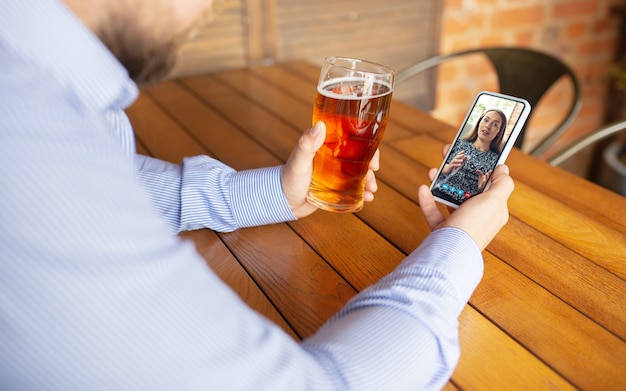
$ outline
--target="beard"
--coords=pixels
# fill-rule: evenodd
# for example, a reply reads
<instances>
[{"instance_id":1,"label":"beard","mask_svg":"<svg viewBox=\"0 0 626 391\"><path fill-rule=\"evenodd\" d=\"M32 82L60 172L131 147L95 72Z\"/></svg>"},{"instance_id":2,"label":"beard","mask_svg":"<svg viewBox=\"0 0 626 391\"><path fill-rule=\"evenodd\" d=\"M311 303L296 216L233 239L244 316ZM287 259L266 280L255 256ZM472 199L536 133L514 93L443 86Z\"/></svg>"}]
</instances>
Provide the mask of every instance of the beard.
<instances>
[{"instance_id":1,"label":"beard","mask_svg":"<svg viewBox=\"0 0 626 391\"><path fill-rule=\"evenodd\" d=\"M180 47L190 37L190 31L194 29L195 25L182 32L168 36L159 35L153 31L138 24L137 20L119 15L114 15L105 26L101 28L97 34L101 40L127 70L131 79L140 85L149 85L162 80L171 72L175 65Z\"/></svg>"}]
</instances>

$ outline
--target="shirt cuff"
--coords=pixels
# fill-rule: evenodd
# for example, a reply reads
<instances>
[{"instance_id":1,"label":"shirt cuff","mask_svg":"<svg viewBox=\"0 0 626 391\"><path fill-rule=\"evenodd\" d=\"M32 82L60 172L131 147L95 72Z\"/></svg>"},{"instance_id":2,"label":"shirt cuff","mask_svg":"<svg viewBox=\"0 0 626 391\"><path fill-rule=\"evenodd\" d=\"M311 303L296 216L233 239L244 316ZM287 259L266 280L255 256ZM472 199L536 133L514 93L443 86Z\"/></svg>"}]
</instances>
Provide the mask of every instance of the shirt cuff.
<instances>
[{"instance_id":1,"label":"shirt cuff","mask_svg":"<svg viewBox=\"0 0 626 391\"><path fill-rule=\"evenodd\" d=\"M240 227L249 227L296 220L288 204L282 188L281 178L282 166L240 171L234 174L230 183L231 200L236 224Z\"/></svg>"}]
</instances>

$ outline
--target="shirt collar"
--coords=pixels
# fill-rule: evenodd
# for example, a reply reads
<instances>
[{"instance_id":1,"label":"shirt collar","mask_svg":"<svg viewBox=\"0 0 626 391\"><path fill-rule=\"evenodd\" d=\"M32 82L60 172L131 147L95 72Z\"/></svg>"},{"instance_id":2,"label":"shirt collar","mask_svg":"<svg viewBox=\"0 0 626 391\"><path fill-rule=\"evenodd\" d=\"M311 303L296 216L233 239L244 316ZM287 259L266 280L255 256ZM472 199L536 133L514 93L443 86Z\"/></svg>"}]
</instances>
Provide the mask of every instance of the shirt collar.
<instances>
[{"instance_id":1,"label":"shirt collar","mask_svg":"<svg viewBox=\"0 0 626 391\"><path fill-rule=\"evenodd\" d=\"M84 103L98 110L126 109L137 97L138 91L136 84L130 79L126 70L117 59L99 39L59 0L3 0L0 4L0 43L19 53L40 68L45 70L74 93L78 95Z\"/></svg>"}]
</instances>

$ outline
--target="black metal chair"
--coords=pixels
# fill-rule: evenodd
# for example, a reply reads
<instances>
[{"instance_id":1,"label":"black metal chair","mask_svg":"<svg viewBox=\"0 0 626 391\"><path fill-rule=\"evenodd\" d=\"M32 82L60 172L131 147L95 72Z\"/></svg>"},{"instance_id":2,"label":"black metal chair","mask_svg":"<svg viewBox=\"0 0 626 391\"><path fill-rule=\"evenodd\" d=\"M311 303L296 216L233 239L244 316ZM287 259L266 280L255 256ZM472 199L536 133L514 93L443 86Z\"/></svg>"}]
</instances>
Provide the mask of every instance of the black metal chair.
<instances>
[{"instance_id":1,"label":"black metal chair","mask_svg":"<svg viewBox=\"0 0 626 391\"><path fill-rule=\"evenodd\" d=\"M488 47L467 50L441 55L434 56L421 61L397 73L395 80L396 85L419 73L436 66L450 59L477 53L482 53L491 61L497 74L500 92L506 94L527 99L534 109L545 93L556 81L565 76L571 80L573 91L571 102L567 115L554 129L528 152L536 157L546 150L569 126L577 115L582 104L582 95L580 82L575 73L561 60L549 54L532 49L512 47ZM519 136L515 146L519 148L523 146L526 128L529 121L527 121Z\"/></svg>"},{"instance_id":2,"label":"black metal chair","mask_svg":"<svg viewBox=\"0 0 626 391\"><path fill-rule=\"evenodd\" d=\"M597 130L575 141L559 151L557 154L548 159L548 163L554 166L558 166L571 157L585 148L600 141L608 138L626 130L626 120L624 121L620 121L604 126Z\"/></svg>"},{"instance_id":3,"label":"black metal chair","mask_svg":"<svg viewBox=\"0 0 626 391\"><path fill-rule=\"evenodd\" d=\"M589 179L608 189L613 191L626 197L626 165L623 160L623 157L626 152L626 138L617 137L618 133L622 133L626 131L626 119L606 125L595 131L575 141L564 148L554 156L547 160L549 164L556 166L560 165L584 149L610 137L616 136L610 143L602 146L600 160L592 164L593 169L589 174Z\"/></svg>"}]
</instances>

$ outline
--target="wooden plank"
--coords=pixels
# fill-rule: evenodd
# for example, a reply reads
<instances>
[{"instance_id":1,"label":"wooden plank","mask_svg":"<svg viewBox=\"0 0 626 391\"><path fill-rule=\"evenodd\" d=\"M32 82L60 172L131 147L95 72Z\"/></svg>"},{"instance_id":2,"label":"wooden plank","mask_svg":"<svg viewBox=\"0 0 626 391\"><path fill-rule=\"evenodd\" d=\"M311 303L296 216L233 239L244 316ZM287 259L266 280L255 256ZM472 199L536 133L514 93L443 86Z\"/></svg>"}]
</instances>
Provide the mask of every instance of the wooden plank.
<instances>
[{"instance_id":1,"label":"wooden plank","mask_svg":"<svg viewBox=\"0 0 626 391\"><path fill-rule=\"evenodd\" d=\"M439 129L442 125L447 128L449 125L439 121L425 112L415 110L415 103L421 103L422 109L428 109L433 107L433 99L419 89L427 89L429 94L434 90L433 81L436 77L425 75L419 75L407 81L399 88L394 89L394 100L391 111L390 121L395 122L414 132L418 132L424 129ZM306 61L297 60L282 62L271 68L275 68L279 67L312 83L316 83L319 76L319 71L323 58L320 58L315 61L310 59ZM412 63L395 69L397 73ZM402 63L402 60L396 60L395 63ZM422 126L416 126L416 124L425 124ZM397 115L398 110L403 114ZM388 54L389 56L394 57L394 54ZM404 103L405 102L411 103L411 105Z\"/></svg>"},{"instance_id":2,"label":"wooden plank","mask_svg":"<svg viewBox=\"0 0 626 391\"><path fill-rule=\"evenodd\" d=\"M476 308L551 367L582 389L614 389L617 384L626 384L626 371L613 365L626 357L626 343L583 314L576 308L564 303L532 280L517 272L510 266L487 253L485 257L485 273L470 302Z\"/></svg>"},{"instance_id":3,"label":"wooden plank","mask_svg":"<svg viewBox=\"0 0 626 391\"><path fill-rule=\"evenodd\" d=\"M222 235L224 241L270 298L301 338L306 338L312 334L347 302L357 292L345 281L298 236L284 224L243 229Z\"/></svg>"},{"instance_id":4,"label":"wooden plank","mask_svg":"<svg viewBox=\"0 0 626 391\"><path fill-rule=\"evenodd\" d=\"M503 231L490 244L489 251L507 261L510 265L572 306L626 341L626 313L624 309L626 286L626 281L557 242L553 239L541 233L517 219L511 219ZM527 243L534 243L530 247Z\"/></svg>"},{"instance_id":5,"label":"wooden plank","mask_svg":"<svg viewBox=\"0 0 626 391\"><path fill-rule=\"evenodd\" d=\"M316 91L316 84L311 84L298 78L288 78L289 84L282 82L280 76L274 75L270 79L268 73L265 78L254 77L249 71L237 70L220 73L219 78L225 82L232 88L238 91L243 95L254 101L260 106L275 114L287 122L295 126L301 123L300 129L310 126L313 107L313 101L308 102L300 99L294 94L304 94L303 97L309 95L301 91ZM385 131L384 139L398 139L411 135L406 129L391 125ZM284 109L289 106L289 110Z\"/></svg>"},{"instance_id":6,"label":"wooden plank","mask_svg":"<svg viewBox=\"0 0 626 391\"><path fill-rule=\"evenodd\" d=\"M436 156L439 154L436 152L432 152L437 150L441 148L438 147L436 148L428 148L428 149L433 157L439 161L440 157ZM616 236L611 233L611 231L608 231L610 237ZM421 142L424 140L420 141L420 145L422 145L425 143ZM597 229L602 230L601 226ZM421 154L419 155L423 157L423 154L419 153ZM620 254L618 251L618 255ZM610 235L614 235L613 236L610 236ZM417 149L414 150L417 151ZM287 155L282 155L285 156Z\"/></svg>"},{"instance_id":7,"label":"wooden plank","mask_svg":"<svg viewBox=\"0 0 626 391\"><path fill-rule=\"evenodd\" d=\"M205 105L199 100L192 97L190 93L174 82L165 82L146 89L152 98L157 100L191 135L202 148L221 161L230 162L233 168L238 170L262 167L280 164L280 159L267 155L255 154L256 147L247 135L241 131L218 113ZM220 129L216 132L211 132L210 129Z\"/></svg>"},{"instance_id":8,"label":"wooden plank","mask_svg":"<svg viewBox=\"0 0 626 391\"><path fill-rule=\"evenodd\" d=\"M509 204L512 210L516 210L516 216L580 254L591 259L603 267L626 280L626 233L618 231L607 226L604 219L599 221L581 213L579 209L565 207L558 201L541 193L533 188L523 183L517 183L515 195L511 197ZM545 216L551 216L547 220ZM553 212L558 209L558 213Z\"/></svg>"},{"instance_id":9,"label":"wooden plank","mask_svg":"<svg viewBox=\"0 0 626 391\"><path fill-rule=\"evenodd\" d=\"M143 143L138 139L136 139L136 152L137 154L146 155L152 155L151 153Z\"/></svg>"},{"instance_id":10,"label":"wooden plank","mask_svg":"<svg viewBox=\"0 0 626 391\"><path fill-rule=\"evenodd\" d=\"M219 58L220 56L227 55L237 54L241 56L245 55L246 53L243 47L241 47L242 42L242 38L232 35L231 34L228 38L216 40L210 44L204 41L191 41L182 48L181 47L182 61L185 61L192 53L199 57L210 58Z\"/></svg>"},{"instance_id":11,"label":"wooden plank","mask_svg":"<svg viewBox=\"0 0 626 391\"><path fill-rule=\"evenodd\" d=\"M367 204L365 208L356 215L362 219L370 226L390 241L396 246L405 254L409 253L419 246L425 237L430 233L430 229L419 207L414 201L399 193L384 182L379 181L379 188L372 203Z\"/></svg>"},{"instance_id":12,"label":"wooden plank","mask_svg":"<svg viewBox=\"0 0 626 391\"><path fill-rule=\"evenodd\" d=\"M434 118L427 113L422 111L417 111L412 107L400 101L396 100L392 103L392 109L389 120L411 131L416 134L422 134L426 133L431 134L437 134L447 132L444 134L451 134L450 141L455 134L451 131L451 126Z\"/></svg>"},{"instance_id":13,"label":"wooden plank","mask_svg":"<svg viewBox=\"0 0 626 391\"><path fill-rule=\"evenodd\" d=\"M184 232L180 234L181 238L193 241L197 251L205 260L211 269L245 301L247 305L259 313L265 316L284 330L295 339L300 339L291 327L268 300L230 251L227 248L220 240L215 232L207 229Z\"/></svg>"},{"instance_id":14,"label":"wooden plank","mask_svg":"<svg viewBox=\"0 0 626 391\"><path fill-rule=\"evenodd\" d=\"M387 241L375 231L360 221L352 214L340 214L321 212L289 224L301 235L307 238L307 242L334 268L359 291L371 285L390 272L404 259L404 254Z\"/></svg>"},{"instance_id":15,"label":"wooden plank","mask_svg":"<svg viewBox=\"0 0 626 391\"><path fill-rule=\"evenodd\" d=\"M287 61L277 64L277 66L303 78L304 79L310 81L315 86L319 78L321 64L317 64L317 62L313 62L300 60L295 60L293 61Z\"/></svg>"},{"instance_id":16,"label":"wooden plank","mask_svg":"<svg viewBox=\"0 0 626 391\"><path fill-rule=\"evenodd\" d=\"M448 381L450 382L446 383L442 389L442 391L458 391L461 390L457 387L455 385L452 381Z\"/></svg>"},{"instance_id":17,"label":"wooden plank","mask_svg":"<svg viewBox=\"0 0 626 391\"><path fill-rule=\"evenodd\" d=\"M551 175L549 172L555 169L547 163L538 159L525 159L521 152L512 153L507 163L511 168L517 179L548 196L584 213L594 220L602 221L607 226L626 233L626 198L616 193L603 188L585 179L558 168L560 175Z\"/></svg>"},{"instance_id":18,"label":"wooden plank","mask_svg":"<svg viewBox=\"0 0 626 391\"><path fill-rule=\"evenodd\" d=\"M210 153L204 148L172 119L168 114L162 111L160 106L154 101L143 91L138 100L130 107L126 111L135 130L135 134L139 141L139 143L149 150L153 155L174 163L180 163L184 157L199 154Z\"/></svg>"},{"instance_id":19,"label":"wooden plank","mask_svg":"<svg viewBox=\"0 0 626 391\"><path fill-rule=\"evenodd\" d=\"M503 331L478 314L475 309L467 306L461 315L459 324L461 349L462 354L461 359L452 376L452 380L460 389L489 390L569 390L575 389L571 384L541 362L541 359L536 357L512 339ZM515 368L510 368L510 363L515 363Z\"/></svg>"},{"instance_id":20,"label":"wooden plank","mask_svg":"<svg viewBox=\"0 0 626 391\"><path fill-rule=\"evenodd\" d=\"M248 130L247 135L268 150L272 150L281 161L286 161L305 128L296 128L256 104L245 96L239 94L214 77L200 76L201 77L186 78L180 82L183 86L204 99L206 105L221 113L240 129L255 129L254 133Z\"/></svg>"},{"instance_id":21,"label":"wooden plank","mask_svg":"<svg viewBox=\"0 0 626 391\"><path fill-rule=\"evenodd\" d=\"M313 68L310 64L302 63L303 68L311 69L311 74L303 77L301 73L294 72L287 67L256 67L252 68L248 71L262 78L264 82L268 83L275 87L282 87L286 93L297 99L305 105L311 105L311 111L316 92L317 79L319 76L319 67ZM415 110L395 100L391 104L389 124L384 137L385 140L393 140L403 138L415 133L415 127L408 127L394 119L396 110L410 110L414 112ZM431 117L424 113L420 120L423 124L428 123L438 126L449 126L442 123L440 125ZM422 129L427 127L423 126Z\"/></svg>"}]
</instances>

